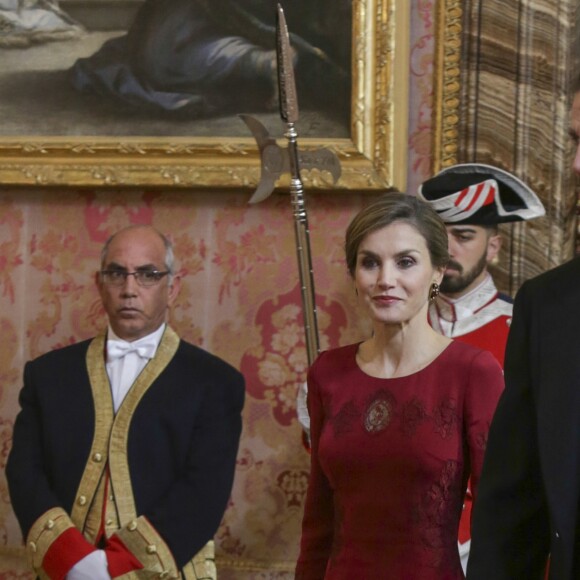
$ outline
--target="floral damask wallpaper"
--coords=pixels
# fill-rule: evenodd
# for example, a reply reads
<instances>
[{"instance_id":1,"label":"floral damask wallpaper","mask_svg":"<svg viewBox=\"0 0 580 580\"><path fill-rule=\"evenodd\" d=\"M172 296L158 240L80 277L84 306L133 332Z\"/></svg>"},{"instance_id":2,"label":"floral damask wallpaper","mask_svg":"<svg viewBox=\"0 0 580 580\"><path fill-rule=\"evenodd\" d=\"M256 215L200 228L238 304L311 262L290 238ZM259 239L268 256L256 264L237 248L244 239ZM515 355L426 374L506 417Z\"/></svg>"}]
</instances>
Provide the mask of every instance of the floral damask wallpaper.
<instances>
[{"instance_id":1,"label":"floral damask wallpaper","mask_svg":"<svg viewBox=\"0 0 580 580\"><path fill-rule=\"evenodd\" d=\"M217 354L242 370L247 380L247 400L244 412L244 427L233 494L217 537L220 579L290 579L298 549L303 503L310 462L301 442L301 429L296 419L295 399L298 386L305 378L307 364L302 323L291 207L287 196L277 195L256 206L248 206L249 193L223 193L38 190L0 191L0 467L0 579L31 579L22 559L21 538L10 504L4 474L24 362L40 353L92 336L105 325L94 282L101 246L111 233L131 223L150 223L173 239L184 286L171 314L171 325L186 339ZM355 212L371 198L371 194L324 193L307 197L322 348L351 343L366 334L366 322L358 317L355 299L346 271L342 249L344 230ZM411 78L411 105L408 184L410 193L429 175L433 15L433 2L413 1Z\"/></svg>"}]
</instances>

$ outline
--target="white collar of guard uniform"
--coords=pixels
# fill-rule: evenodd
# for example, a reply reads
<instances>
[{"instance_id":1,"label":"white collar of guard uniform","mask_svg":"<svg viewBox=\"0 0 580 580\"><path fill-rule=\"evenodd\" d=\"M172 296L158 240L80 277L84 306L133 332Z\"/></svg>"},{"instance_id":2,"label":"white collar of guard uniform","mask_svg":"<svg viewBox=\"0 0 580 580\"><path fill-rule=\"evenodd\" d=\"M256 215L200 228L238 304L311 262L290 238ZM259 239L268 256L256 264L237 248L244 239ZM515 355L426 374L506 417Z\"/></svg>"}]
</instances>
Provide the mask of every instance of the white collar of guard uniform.
<instances>
[{"instance_id":1,"label":"white collar of guard uniform","mask_svg":"<svg viewBox=\"0 0 580 580\"><path fill-rule=\"evenodd\" d=\"M485 279L475 288L468 293L456 299L451 298L443 295L439 295L436 300L437 310L439 317L449 322L454 322L471 317L497 297L498 291L490 274L488 272Z\"/></svg>"},{"instance_id":2,"label":"white collar of guard uniform","mask_svg":"<svg viewBox=\"0 0 580 580\"><path fill-rule=\"evenodd\" d=\"M433 328L438 332L452 338L462 336L474 332L500 317L506 317L511 320L513 305L509 302L501 298L490 276L481 285L465 296L452 302L446 297L438 297L436 301L429 306L429 320Z\"/></svg>"}]
</instances>

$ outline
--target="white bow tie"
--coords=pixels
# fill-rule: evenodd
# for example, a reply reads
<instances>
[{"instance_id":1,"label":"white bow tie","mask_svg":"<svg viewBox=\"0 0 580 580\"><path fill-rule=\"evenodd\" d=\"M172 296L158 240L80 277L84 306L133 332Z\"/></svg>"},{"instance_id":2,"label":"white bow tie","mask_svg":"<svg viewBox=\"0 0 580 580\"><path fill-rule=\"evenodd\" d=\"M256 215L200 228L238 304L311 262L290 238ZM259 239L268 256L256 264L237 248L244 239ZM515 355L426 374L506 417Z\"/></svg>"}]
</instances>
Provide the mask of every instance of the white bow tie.
<instances>
[{"instance_id":1,"label":"white bow tie","mask_svg":"<svg viewBox=\"0 0 580 580\"><path fill-rule=\"evenodd\" d=\"M142 358L149 359L153 358L156 348L156 344L153 342L146 342L137 344L124 341L108 340L107 343L107 361L110 362L121 358L130 352L135 352Z\"/></svg>"}]
</instances>

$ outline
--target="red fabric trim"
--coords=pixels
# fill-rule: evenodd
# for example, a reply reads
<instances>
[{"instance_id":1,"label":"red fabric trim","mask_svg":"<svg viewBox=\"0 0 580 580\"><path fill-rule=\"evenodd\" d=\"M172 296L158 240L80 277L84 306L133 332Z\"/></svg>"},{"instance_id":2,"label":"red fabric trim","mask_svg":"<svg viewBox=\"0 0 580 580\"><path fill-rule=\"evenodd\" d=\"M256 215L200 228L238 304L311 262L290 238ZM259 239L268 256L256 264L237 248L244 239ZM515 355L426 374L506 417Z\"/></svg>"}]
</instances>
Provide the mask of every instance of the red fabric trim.
<instances>
[{"instance_id":1,"label":"red fabric trim","mask_svg":"<svg viewBox=\"0 0 580 580\"><path fill-rule=\"evenodd\" d=\"M471 528L472 510L473 498L469 486L468 487L464 501L463 509L460 520L458 538L459 543L462 544L468 541L471 537Z\"/></svg>"},{"instance_id":2,"label":"red fabric trim","mask_svg":"<svg viewBox=\"0 0 580 580\"><path fill-rule=\"evenodd\" d=\"M95 544L100 546L100 542L106 537L105 531L105 527L106 511L108 501L109 491L109 484L110 474L108 465L104 475L105 479L104 484L103 500L101 508L101 513L99 529L97 533Z\"/></svg>"},{"instance_id":3,"label":"red fabric trim","mask_svg":"<svg viewBox=\"0 0 580 580\"><path fill-rule=\"evenodd\" d=\"M309 454L311 453L311 449L309 437L305 430L303 428L302 432L302 436L301 437L303 446L305 449Z\"/></svg>"},{"instance_id":4,"label":"red fabric trim","mask_svg":"<svg viewBox=\"0 0 580 580\"><path fill-rule=\"evenodd\" d=\"M471 210L474 205L478 202L481 195L485 187L486 181L476 185L471 187L475 187L475 192L471 200L468 204L467 207L463 208L465 212L466 211Z\"/></svg>"},{"instance_id":5,"label":"red fabric trim","mask_svg":"<svg viewBox=\"0 0 580 580\"><path fill-rule=\"evenodd\" d=\"M115 578L132 571L138 570L143 568L143 564L128 549L122 541L117 535L112 535L106 543L105 552L107 558L109 573L112 578Z\"/></svg>"},{"instance_id":6,"label":"red fabric trim","mask_svg":"<svg viewBox=\"0 0 580 580\"><path fill-rule=\"evenodd\" d=\"M454 205L460 209L462 213L467 212L477 205L478 208L492 204L495 199L497 191L496 187L488 180L475 184L474 184L462 190L455 202ZM484 192L485 188L489 183L489 189L484 200L480 202L480 198ZM471 197L468 201L465 201L467 196L472 193L473 193Z\"/></svg>"},{"instance_id":7,"label":"red fabric trim","mask_svg":"<svg viewBox=\"0 0 580 580\"><path fill-rule=\"evenodd\" d=\"M485 201L484 200L483 206L490 205L494 202L496 194L496 190L494 186L490 186L490 190Z\"/></svg>"},{"instance_id":8,"label":"red fabric trim","mask_svg":"<svg viewBox=\"0 0 580 580\"><path fill-rule=\"evenodd\" d=\"M496 292L492 298L480 307L475 310L474 309L474 314L478 313L493 302L498 299L499 295L499 292ZM503 314L499 316L505 316L507 315Z\"/></svg>"},{"instance_id":9,"label":"red fabric trim","mask_svg":"<svg viewBox=\"0 0 580 580\"><path fill-rule=\"evenodd\" d=\"M469 192L471 188L469 187L467 187L460 192L460 194L455 202L455 206L458 207L459 207L463 200Z\"/></svg>"},{"instance_id":10,"label":"red fabric trim","mask_svg":"<svg viewBox=\"0 0 580 580\"><path fill-rule=\"evenodd\" d=\"M52 580L63 580L73 566L85 557L97 549L86 540L77 528L72 527L66 530L51 544L44 557L42 564L42 568Z\"/></svg>"}]
</instances>

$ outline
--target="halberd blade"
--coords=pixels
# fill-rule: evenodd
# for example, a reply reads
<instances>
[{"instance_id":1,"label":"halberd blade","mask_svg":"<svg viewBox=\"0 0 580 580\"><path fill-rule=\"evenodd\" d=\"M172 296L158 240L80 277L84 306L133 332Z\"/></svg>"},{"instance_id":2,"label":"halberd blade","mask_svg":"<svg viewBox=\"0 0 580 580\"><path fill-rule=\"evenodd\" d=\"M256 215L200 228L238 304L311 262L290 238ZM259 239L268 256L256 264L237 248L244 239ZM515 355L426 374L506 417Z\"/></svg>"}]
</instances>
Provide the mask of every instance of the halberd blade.
<instances>
[{"instance_id":1,"label":"halberd blade","mask_svg":"<svg viewBox=\"0 0 580 580\"><path fill-rule=\"evenodd\" d=\"M277 43L277 57L280 115L285 122L290 123L294 123L298 121L299 114L297 97L293 65L292 53L287 26L282 6L278 3L277 8L277 25L276 29Z\"/></svg>"}]
</instances>

